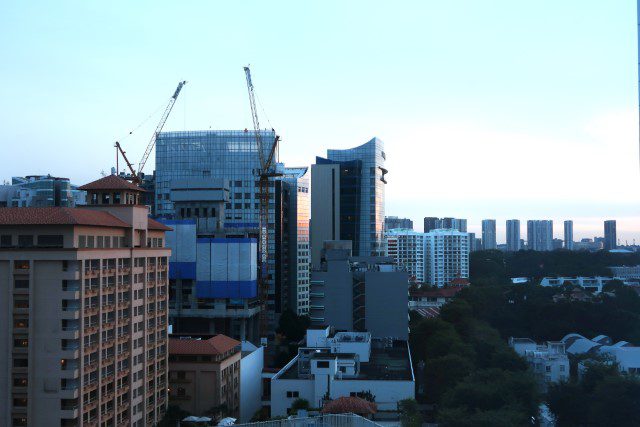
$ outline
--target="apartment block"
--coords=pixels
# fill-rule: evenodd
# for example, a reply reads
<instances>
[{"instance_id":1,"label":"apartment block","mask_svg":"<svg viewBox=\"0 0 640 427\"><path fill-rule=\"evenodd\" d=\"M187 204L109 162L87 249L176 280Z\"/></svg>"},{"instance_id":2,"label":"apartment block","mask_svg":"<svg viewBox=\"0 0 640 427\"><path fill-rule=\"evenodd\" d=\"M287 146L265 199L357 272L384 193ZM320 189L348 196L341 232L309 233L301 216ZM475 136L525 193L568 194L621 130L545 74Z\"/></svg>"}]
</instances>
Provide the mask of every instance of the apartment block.
<instances>
[{"instance_id":1,"label":"apartment block","mask_svg":"<svg viewBox=\"0 0 640 427\"><path fill-rule=\"evenodd\" d=\"M425 283L438 287L442 287L449 284L454 280L458 278L469 278L469 234L451 229L437 229L425 234Z\"/></svg>"},{"instance_id":2,"label":"apartment block","mask_svg":"<svg viewBox=\"0 0 640 427\"><path fill-rule=\"evenodd\" d=\"M324 244L321 267L311 271L310 308L310 319L313 326L329 325L342 330L369 331L374 337L393 337L406 340L408 336L408 274L398 269L393 259L388 257L351 257L351 241L329 241Z\"/></svg>"},{"instance_id":3,"label":"apartment block","mask_svg":"<svg viewBox=\"0 0 640 427\"><path fill-rule=\"evenodd\" d=\"M170 404L177 406L191 414L204 414L213 408L220 407L226 407L226 415L238 418L240 414L240 376L241 342L224 335L217 335L207 339L199 339L188 337L170 337L169 342L169 379L170 389L169 398Z\"/></svg>"},{"instance_id":4,"label":"apartment block","mask_svg":"<svg viewBox=\"0 0 640 427\"><path fill-rule=\"evenodd\" d=\"M426 234L404 229L394 229L387 232L386 236L387 242L387 256L393 258L398 266L409 274L409 280L413 282L424 283L425 279L425 244Z\"/></svg>"},{"instance_id":5,"label":"apartment block","mask_svg":"<svg viewBox=\"0 0 640 427\"><path fill-rule=\"evenodd\" d=\"M0 324L5 325L0 330L0 424L10 426L144 426L156 424L163 416L167 402L167 277L169 250L164 247L165 226L147 217L147 209L139 204L142 191L131 183L112 175L80 187L88 193L89 205L82 208L49 207L45 208L0 208Z\"/></svg>"}]
</instances>

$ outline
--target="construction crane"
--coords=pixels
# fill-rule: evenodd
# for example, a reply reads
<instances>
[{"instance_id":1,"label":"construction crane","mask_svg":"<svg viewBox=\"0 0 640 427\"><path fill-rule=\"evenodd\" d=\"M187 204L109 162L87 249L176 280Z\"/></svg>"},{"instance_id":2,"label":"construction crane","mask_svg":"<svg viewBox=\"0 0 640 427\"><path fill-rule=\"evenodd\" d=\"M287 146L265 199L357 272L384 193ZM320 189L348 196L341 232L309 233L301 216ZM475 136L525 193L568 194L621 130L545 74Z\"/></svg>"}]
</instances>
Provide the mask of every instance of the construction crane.
<instances>
[{"instance_id":1,"label":"construction crane","mask_svg":"<svg viewBox=\"0 0 640 427\"><path fill-rule=\"evenodd\" d=\"M258 177L259 189L259 239L258 246L260 258L260 267L258 277L258 281L262 306L260 313L260 329L261 337L266 338L268 331L268 322L266 310L266 305L268 298L269 283L268 266L269 231L268 232L270 191L269 184L270 178L283 175L276 172L275 168L277 148L279 139L278 135L275 136L272 146L265 149L261 134L255 99L254 87L252 81L249 66L244 67L253 122L256 144L259 160L259 168L253 172Z\"/></svg>"},{"instance_id":2,"label":"construction crane","mask_svg":"<svg viewBox=\"0 0 640 427\"><path fill-rule=\"evenodd\" d=\"M116 141L115 146L117 148L116 159L117 169L118 167L118 160L117 153L119 152L125 161L130 171L132 181L136 184L141 184L142 180L140 175L155 145L156 140L159 134L162 130L183 87L186 83L186 81L180 81L174 93L170 99L160 120L156 127L151 139L148 144L140 162L138 164L138 171L136 172L133 166L126 156L125 152L118 141Z\"/></svg>"}]
</instances>

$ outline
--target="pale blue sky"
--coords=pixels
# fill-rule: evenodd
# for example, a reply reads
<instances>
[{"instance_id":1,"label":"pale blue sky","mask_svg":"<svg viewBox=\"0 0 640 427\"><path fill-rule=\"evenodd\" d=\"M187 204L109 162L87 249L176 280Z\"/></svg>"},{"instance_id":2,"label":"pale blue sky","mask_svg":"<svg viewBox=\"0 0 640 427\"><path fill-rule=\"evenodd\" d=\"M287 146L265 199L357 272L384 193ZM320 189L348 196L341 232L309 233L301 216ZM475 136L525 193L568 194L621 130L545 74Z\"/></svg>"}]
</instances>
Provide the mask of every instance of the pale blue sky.
<instances>
[{"instance_id":1,"label":"pale blue sky","mask_svg":"<svg viewBox=\"0 0 640 427\"><path fill-rule=\"evenodd\" d=\"M385 142L388 161L387 214L412 217L420 230L422 216L468 217L471 231L477 231L481 218L497 218L502 237L506 218L556 220L555 234L561 238L561 219L574 219L576 238L602 234L603 217L618 219L619 238L640 241L640 177L638 172L636 3L632 0L605 1L556 1L470 0L466 1L170 2L4 2L0 7L0 28L2 97L0 103L3 128L0 138L0 180L16 175L53 173L83 184L114 166L114 143L166 101L180 79L189 80L165 129L249 128L251 124L242 65L251 63L257 92L271 123L283 137L280 156L287 165L308 165L328 148L354 147L377 135ZM158 116L122 143L136 163L140 159Z\"/></svg>"}]
</instances>

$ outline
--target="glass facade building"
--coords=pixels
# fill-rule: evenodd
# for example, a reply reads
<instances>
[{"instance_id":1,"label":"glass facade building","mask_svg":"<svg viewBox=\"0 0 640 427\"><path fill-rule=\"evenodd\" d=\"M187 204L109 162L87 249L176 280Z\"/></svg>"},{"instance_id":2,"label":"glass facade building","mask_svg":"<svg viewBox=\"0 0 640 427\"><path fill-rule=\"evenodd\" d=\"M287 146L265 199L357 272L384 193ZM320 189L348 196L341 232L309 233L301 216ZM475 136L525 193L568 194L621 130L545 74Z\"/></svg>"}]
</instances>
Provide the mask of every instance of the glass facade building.
<instances>
[{"instance_id":1,"label":"glass facade building","mask_svg":"<svg viewBox=\"0 0 640 427\"><path fill-rule=\"evenodd\" d=\"M86 192L77 189L77 187L71 184L69 178L60 178L49 175L35 176L17 177L13 177L11 185L4 185L0 186L0 206L13 207L51 207L55 206L64 207L73 207L86 204Z\"/></svg>"},{"instance_id":2,"label":"glass facade building","mask_svg":"<svg viewBox=\"0 0 640 427\"><path fill-rule=\"evenodd\" d=\"M333 164L339 166L339 177L335 177L339 182L339 194L327 195L326 203L333 203L339 211L337 218L340 226L332 228L339 231L339 236L334 236L335 233L316 233L318 240L315 244L322 248L323 240L331 240L337 238L341 240L352 240L353 256L384 256L386 252L384 233L385 213L385 175L388 171L384 168L385 156L383 142L377 138L373 138L369 142L354 148L342 150L331 149L327 151L327 159L317 158L316 165L329 165ZM323 203L317 199L317 203Z\"/></svg>"}]
</instances>

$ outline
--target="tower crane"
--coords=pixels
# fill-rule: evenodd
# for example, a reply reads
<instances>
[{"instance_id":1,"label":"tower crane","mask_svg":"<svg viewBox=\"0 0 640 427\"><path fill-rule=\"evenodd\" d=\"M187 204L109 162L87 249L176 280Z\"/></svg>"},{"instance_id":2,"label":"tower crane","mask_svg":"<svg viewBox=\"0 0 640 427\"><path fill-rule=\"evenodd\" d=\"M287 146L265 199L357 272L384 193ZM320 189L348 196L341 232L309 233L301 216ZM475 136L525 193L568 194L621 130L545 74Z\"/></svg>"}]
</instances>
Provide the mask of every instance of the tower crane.
<instances>
[{"instance_id":1,"label":"tower crane","mask_svg":"<svg viewBox=\"0 0 640 427\"><path fill-rule=\"evenodd\" d=\"M138 171L136 172L133 166L126 156L125 152L118 141L116 141L115 146L125 161L131 173L132 180L135 184L139 184L143 181L140 175L155 145L156 140L159 134L162 130L184 85L186 84L186 81L180 81L174 93L171 97L159 122L156 127L154 132L138 165Z\"/></svg>"},{"instance_id":2,"label":"tower crane","mask_svg":"<svg viewBox=\"0 0 640 427\"><path fill-rule=\"evenodd\" d=\"M269 213L269 202L270 196L269 179L283 174L276 172L275 167L278 142L280 137L276 134L272 146L265 148L260 131L260 127L255 100L255 94L249 66L244 67L253 122L255 138L259 161L259 168L253 172L258 177L259 189L259 253L260 265L258 277L258 281L262 306L260 313L260 329L261 337L266 337L268 330L268 322L266 310L266 305L268 298L269 281L268 267L269 229L268 231Z\"/></svg>"}]
</instances>

